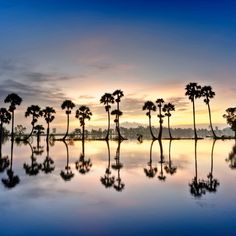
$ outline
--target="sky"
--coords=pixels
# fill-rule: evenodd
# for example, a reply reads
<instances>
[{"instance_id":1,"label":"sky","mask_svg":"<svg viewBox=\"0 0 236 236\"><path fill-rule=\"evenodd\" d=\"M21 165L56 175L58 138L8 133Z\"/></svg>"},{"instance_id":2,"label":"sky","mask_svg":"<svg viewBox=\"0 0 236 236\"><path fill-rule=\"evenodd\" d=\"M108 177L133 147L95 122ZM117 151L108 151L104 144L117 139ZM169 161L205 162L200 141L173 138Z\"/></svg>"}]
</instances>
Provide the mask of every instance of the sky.
<instances>
[{"instance_id":1,"label":"sky","mask_svg":"<svg viewBox=\"0 0 236 236\"><path fill-rule=\"evenodd\" d=\"M216 93L215 99L211 101L214 125L225 127L225 120L221 117L227 107L235 106L236 50L236 1L221 1L200 0L196 1L178 1L88 0L84 1L64 0L10 0L6 1L0 0L0 107L6 107L3 101L6 95L12 92L18 93L23 99L22 105L17 109L16 118L16 124L22 124L28 127L30 120L24 118L24 113L29 105L37 104L42 107L49 106L54 107L57 113L52 126L62 131L65 127L66 117L60 106L65 99L71 99L77 106L88 105L93 113L93 118L88 123L88 127L105 127L107 114L99 101L101 96L106 92L112 92L117 89L123 90L125 95L122 99L121 108L124 114L121 119L122 125L133 126L140 124L147 125L148 120L141 108L145 101L163 97L166 102L173 102L176 106L176 111L171 118L173 127L192 127L192 105L185 95L185 85L190 82L197 82L202 85L211 85ZM202 99L197 101L197 121L198 127L208 127L208 115L206 106ZM71 122L73 128L77 128L79 124L72 111ZM153 115L154 125L158 126L158 119Z\"/></svg>"}]
</instances>

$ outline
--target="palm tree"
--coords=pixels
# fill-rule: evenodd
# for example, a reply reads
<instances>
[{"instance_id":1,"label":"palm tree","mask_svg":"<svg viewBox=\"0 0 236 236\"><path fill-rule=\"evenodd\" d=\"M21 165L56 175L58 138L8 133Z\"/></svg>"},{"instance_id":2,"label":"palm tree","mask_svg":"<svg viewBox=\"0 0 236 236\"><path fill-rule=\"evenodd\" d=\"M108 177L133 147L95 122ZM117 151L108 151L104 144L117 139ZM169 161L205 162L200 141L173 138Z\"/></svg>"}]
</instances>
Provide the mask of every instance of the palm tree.
<instances>
[{"instance_id":1,"label":"palm tree","mask_svg":"<svg viewBox=\"0 0 236 236\"><path fill-rule=\"evenodd\" d=\"M108 156L108 165L105 171L105 172L104 176L100 178L101 183L107 188L109 188L113 186L115 181L115 177L110 175L112 174L110 173L112 173L110 169L110 149L109 142L107 139L106 144L107 142Z\"/></svg>"},{"instance_id":2,"label":"palm tree","mask_svg":"<svg viewBox=\"0 0 236 236\"><path fill-rule=\"evenodd\" d=\"M163 111L164 113L165 111L165 116L169 117L168 118L168 124L169 138L172 139L173 139L171 134L170 125L170 118L172 114L171 115L171 111L175 111L175 105L171 104L173 103L167 103L169 104L164 104Z\"/></svg>"},{"instance_id":3,"label":"palm tree","mask_svg":"<svg viewBox=\"0 0 236 236\"><path fill-rule=\"evenodd\" d=\"M211 130L214 138L215 140L217 137L215 133L213 128L211 114L210 103L210 99L214 98L215 94L215 93L216 92L212 91L212 87L210 86L203 86L201 90L201 96L204 97L204 101L208 107L209 118Z\"/></svg>"},{"instance_id":4,"label":"palm tree","mask_svg":"<svg viewBox=\"0 0 236 236\"><path fill-rule=\"evenodd\" d=\"M201 86L196 83L191 83L187 84L187 85L185 89L186 91L185 96L189 96L188 97L192 103L193 105L193 116L194 132L194 137L195 139L199 138L197 136L196 126L195 113L195 99L200 98L201 96Z\"/></svg>"},{"instance_id":5,"label":"palm tree","mask_svg":"<svg viewBox=\"0 0 236 236\"><path fill-rule=\"evenodd\" d=\"M153 133L152 129L151 120L151 111L156 111L156 107L154 103L151 101L146 101L144 104L143 109L144 111L147 110L146 116L147 115L149 119L149 127L151 135L153 140L157 139Z\"/></svg>"},{"instance_id":6,"label":"palm tree","mask_svg":"<svg viewBox=\"0 0 236 236\"><path fill-rule=\"evenodd\" d=\"M151 178L155 177L155 176L157 172L157 167L153 167L152 164L152 153L153 145L155 141L154 139L151 143L150 150L150 159L148 163L148 167L146 168L144 168L144 173L145 173L147 177Z\"/></svg>"},{"instance_id":7,"label":"palm tree","mask_svg":"<svg viewBox=\"0 0 236 236\"><path fill-rule=\"evenodd\" d=\"M14 93L12 93L8 95L7 96L4 101L6 103L10 103L9 110L9 112L11 112L12 117L12 121L11 138L13 141L14 137L14 112L16 108L16 106L19 106L21 104L22 100L22 98L18 95Z\"/></svg>"},{"instance_id":8,"label":"palm tree","mask_svg":"<svg viewBox=\"0 0 236 236\"><path fill-rule=\"evenodd\" d=\"M116 116L114 117L116 117L114 121L116 125L116 129L118 134L118 139L120 140L124 140L124 136L123 138L120 131L120 120L119 120L121 115L123 114L121 110L120 112L120 107L121 97L125 96L124 95L122 90L115 90L113 93L113 95L115 99L115 101L117 105L117 109L113 110L111 114Z\"/></svg>"},{"instance_id":9,"label":"palm tree","mask_svg":"<svg viewBox=\"0 0 236 236\"><path fill-rule=\"evenodd\" d=\"M91 119L92 113L89 108L89 107L82 105L82 107L81 105L77 111L76 109L76 115L75 117L79 119L80 123L80 126L82 126L82 139L84 142L85 132L85 121L86 119L89 120Z\"/></svg>"},{"instance_id":10,"label":"palm tree","mask_svg":"<svg viewBox=\"0 0 236 236\"><path fill-rule=\"evenodd\" d=\"M159 130L158 140L161 140L162 136L163 126L162 127L164 115L162 113L162 105L164 102L165 101L161 98L159 99L156 100L156 101L159 112L160 113L156 116L159 118L160 129Z\"/></svg>"},{"instance_id":11,"label":"palm tree","mask_svg":"<svg viewBox=\"0 0 236 236\"><path fill-rule=\"evenodd\" d=\"M75 107L75 104L70 100L65 100L62 104L61 106L62 110L66 109L67 121L67 129L65 134L63 138L64 141L68 135L69 127L69 115L71 114L71 110Z\"/></svg>"},{"instance_id":12,"label":"palm tree","mask_svg":"<svg viewBox=\"0 0 236 236\"><path fill-rule=\"evenodd\" d=\"M69 164L69 152L67 143L64 141L63 141L66 147L67 157L67 163L66 161L65 172L63 169L60 174L60 175L64 181L70 181L73 177L74 175Z\"/></svg>"},{"instance_id":13,"label":"palm tree","mask_svg":"<svg viewBox=\"0 0 236 236\"><path fill-rule=\"evenodd\" d=\"M47 124L47 135L46 139L48 143L49 133L49 127L50 123L54 120L55 117L56 116L52 115L56 113L54 109L52 107L48 107L48 105L46 108L40 111L40 115L43 116Z\"/></svg>"},{"instance_id":14,"label":"palm tree","mask_svg":"<svg viewBox=\"0 0 236 236\"><path fill-rule=\"evenodd\" d=\"M26 112L25 113L25 117L32 116L32 123L31 121L32 128L30 133L25 139L25 140L29 139L32 135L34 130L34 127L37 122L39 117L41 116L40 112L41 110L39 106L37 105L32 105L28 107Z\"/></svg>"},{"instance_id":15,"label":"palm tree","mask_svg":"<svg viewBox=\"0 0 236 236\"><path fill-rule=\"evenodd\" d=\"M227 124L229 124L231 128L235 133L235 140L236 138L236 107L232 107L227 109L226 110L226 114L223 115L223 117L227 120Z\"/></svg>"},{"instance_id":16,"label":"palm tree","mask_svg":"<svg viewBox=\"0 0 236 236\"><path fill-rule=\"evenodd\" d=\"M172 140L170 140L169 145L169 158L168 165L165 166L165 169L166 173L167 173L171 175L175 174L177 170L177 167L176 167L172 165L171 154L171 148Z\"/></svg>"},{"instance_id":17,"label":"palm tree","mask_svg":"<svg viewBox=\"0 0 236 236\"><path fill-rule=\"evenodd\" d=\"M110 127L110 113L111 105L109 105L114 103L114 99L113 95L109 93L106 93L101 97L100 102L101 103L103 103L105 107L106 113L107 111L108 119L108 125L107 134L105 138L105 140L108 140L109 139Z\"/></svg>"}]
</instances>

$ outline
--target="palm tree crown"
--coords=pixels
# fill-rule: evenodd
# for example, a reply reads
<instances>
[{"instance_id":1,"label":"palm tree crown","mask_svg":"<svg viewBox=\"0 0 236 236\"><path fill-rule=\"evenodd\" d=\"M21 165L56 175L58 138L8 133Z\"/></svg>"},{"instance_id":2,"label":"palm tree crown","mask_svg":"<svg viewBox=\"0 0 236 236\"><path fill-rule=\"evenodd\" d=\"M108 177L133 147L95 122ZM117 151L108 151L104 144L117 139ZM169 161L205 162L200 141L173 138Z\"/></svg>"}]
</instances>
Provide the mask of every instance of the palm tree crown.
<instances>
[{"instance_id":1,"label":"palm tree crown","mask_svg":"<svg viewBox=\"0 0 236 236\"><path fill-rule=\"evenodd\" d=\"M55 117L53 114L57 113L56 112L52 107L48 107L48 105L46 108L40 111L40 115L43 116L47 124L51 123L54 119Z\"/></svg>"},{"instance_id":2,"label":"palm tree crown","mask_svg":"<svg viewBox=\"0 0 236 236\"><path fill-rule=\"evenodd\" d=\"M189 99L193 102L194 99L196 98L200 98L201 96L201 86L194 82L190 82L192 83L187 84L185 89L186 91L185 95L188 96Z\"/></svg>"},{"instance_id":3,"label":"palm tree crown","mask_svg":"<svg viewBox=\"0 0 236 236\"><path fill-rule=\"evenodd\" d=\"M70 100L65 100L62 104L61 106L62 110L66 109L66 114L71 114L71 110L75 107L75 104Z\"/></svg>"},{"instance_id":4,"label":"palm tree crown","mask_svg":"<svg viewBox=\"0 0 236 236\"><path fill-rule=\"evenodd\" d=\"M92 115L92 113L89 108L90 107L88 107L84 105L82 105L82 107L81 105L77 111L76 109L76 115L75 117L79 119L81 127L82 126L84 126L85 125L85 121L86 119L90 120Z\"/></svg>"},{"instance_id":5,"label":"palm tree crown","mask_svg":"<svg viewBox=\"0 0 236 236\"><path fill-rule=\"evenodd\" d=\"M22 98L18 95L14 93L12 93L8 95L7 96L4 101L6 103L10 103L9 111L12 112L16 109L16 105L20 106L19 105L21 104L22 100Z\"/></svg>"},{"instance_id":6,"label":"palm tree crown","mask_svg":"<svg viewBox=\"0 0 236 236\"><path fill-rule=\"evenodd\" d=\"M124 96L123 91L121 90L116 90L113 92L113 96L117 97L115 99L115 100L118 104L120 102L120 98Z\"/></svg>"},{"instance_id":7,"label":"palm tree crown","mask_svg":"<svg viewBox=\"0 0 236 236\"><path fill-rule=\"evenodd\" d=\"M101 97L100 102L101 103L105 105L106 112L107 111L108 113L108 110L112 107L109 105L114 103L114 97L113 95L109 93L106 93Z\"/></svg>"},{"instance_id":8,"label":"palm tree crown","mask_svg":"<svg viewBox=\"0 0 236 236\"><path fill-rule=\"evenodd\" d=\"M151 101L146 101L144 104L143 108L144 112L146 109L147 111L146 115L149 117L151 116L151 111L156 111L156 107L154 103Z\"/></svg>"},{"instance_id":9,"label":"palm tree crown","mask_svg":"<svg viewBox=\"0 0 236 236\"><path fill-rule=\"evenodd\" d=\"M171 103L167 103L169 104L164 104L163 108L163 112L165 112L165 115L169 117L171 116L171 111L175 111L175 105Z\"/></svg>"},{"instance_id":10,"label":"palm tree crown","mask_svg":"<svg viewBox=\"0 0 236 236\"><path fill-rule=\"evenodd\" d=\"M209 105L210 99L214 98L215 94L215 93L216 92L212 91L212 87L210 86L203 86L201 89L201 96L204 97L204 101L207 105L208 103Z\"/></svg>"}]
</instances>

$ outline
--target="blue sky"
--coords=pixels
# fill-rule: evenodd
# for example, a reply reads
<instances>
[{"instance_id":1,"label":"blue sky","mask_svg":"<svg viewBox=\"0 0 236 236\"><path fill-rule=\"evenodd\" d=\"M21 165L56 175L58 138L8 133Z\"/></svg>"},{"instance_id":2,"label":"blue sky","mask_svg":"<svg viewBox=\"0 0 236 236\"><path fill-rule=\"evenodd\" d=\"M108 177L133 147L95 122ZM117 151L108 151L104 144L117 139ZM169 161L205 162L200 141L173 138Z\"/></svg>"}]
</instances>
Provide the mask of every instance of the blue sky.
<instances>
[{"instance_id":1,"label":"blue sky","mask_svg":"<svg viewBox=\"0 0 236 236\"><path fill-rule=\"evenodd\" d=\"M0 0L0 77L1 93L0 97L2 101L8 92L17 92L23 97L22 112L34 99L42 106L50 104L58 109L65 98L73 99L78 104L86 103L92 107L95 114L100 114L93 119L97 125L103 118L103 108L99 106L99 98L103 93L120 88L124 90L126 97L123 102L127 117L123 119L132 123L132 119L142 123L144 118L140 107L143 101L149 99L155 100L159 97L175 101L184 116L189 116L187 123L191 123L191 108L183 97L185 84L191 81L212 85L217 95L213 109L218 123L223 123L222 114L228 106L233 106L235 87L234 83L236 75L235 63L236 55L236 1L177 1L123 1L114 0L106 1L59 1L54 0L42 1ZM181 113L177 113L176 125L181 123ZM199 103L200 117L204 112L204 107ZM58 127L63 119L58 118ZM201 123L207 122L201 118ZM132 107L131 111L126 103ZM226 100L224 93L228 94Z\"/></svg>"}]
</instances>

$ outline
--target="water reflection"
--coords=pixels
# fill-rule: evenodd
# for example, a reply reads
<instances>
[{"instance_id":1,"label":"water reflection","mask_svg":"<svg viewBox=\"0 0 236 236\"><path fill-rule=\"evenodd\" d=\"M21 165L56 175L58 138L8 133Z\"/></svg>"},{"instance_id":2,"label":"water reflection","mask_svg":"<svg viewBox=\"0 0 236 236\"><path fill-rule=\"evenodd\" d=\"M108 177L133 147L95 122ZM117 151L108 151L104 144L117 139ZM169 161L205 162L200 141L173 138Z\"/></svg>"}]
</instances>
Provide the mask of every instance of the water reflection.
<instances>
[{"instance_id":1,"label":"water reflection","mask_svg":"<svg viewBox=\"0 0 236 236\"><path fill-rule=\"evenodd\" d=\"M75 164L76 168L79 172L80 173L84 175L89 172L92 166L92 163L90 159L91 158L87 159L85 157L85 142L86 141L82 140L82 153L80 155L79 162L78 160Z\"/></svg>"},{"instance_id":2,"label":"water reflection","mask_svg":"<svg viewBox=\"0 0 236 236\"><path fill-rule=\"evenodd\" d=\"M9 165L10 164L9 157L7 156L2 156L2 148L3 140L2 129L0 129L0 173L5 171L5 170Z\"/></svg>"},{"instance_id":3,"label":"water reflection","mask_svg":"<svg viewBox=\"0 0 236 236\"><path fill-rule=\"evenodd\" d=\"M65 160L67 160L65 168L65 172L63 169L60 174L60 175L64 181L69 181L73 178L74 174L72 171L70 166L69 165L69 152L68 145L64 139L63 142L65 144L66 150L67 159Z\"/></svg>"},{"instance_id":4,"label":"water reflection","mask_svg":"<svg viewBox=\"0 0 236 236\"><path fill-rule=\"evenodd\" d=\"M158 174L158 179L161 181L165 181L166 177L163 170L163 166L165 162L164 160L163 147L162 140L158 140L159 145L160 149L160 160L159 162L161 166L159 176Z\"/></svg>"},{"instance_id":5,"label":"water reflection","mask_svg":"<svg viewBox=\"0 0 236 236\"><path fill-rule=\"evenodd\" d=\"M104 176L101 177L100 180L102 184L103 185L107 188L111 188L114 184L115 180L115 177L110 174L112 174L111 169L110 154L110 147L108 139L106 142L107 146L108 154L108 161L107 168L106 168Z\"/></svg>"},{"instance_id":6,"label":"water reflection","mask_svg":"<svg viewBox=\"0 0 236 236\"><path fill-rule=\"evenodd\" d=\"M167 165L164 167L166 168L164 168L167 174L174 175L176 173L177 169L177 167L175 166L173 166L171 158L171 148L172 140L170 140L169 143L169 153L168 157L169 156Z\"/></svg>"},{"instance_id":7,"label":"water reflection","mask_svg":"<svg viewBox=\"0 0 236 236\"><path fill-rule=\"evenodd\" d=\"M232 150L229 154L227 159L226 160L228 163L229 161L229 166L231 169L235 169L236 167L236 142L232 148Z\"/></svg>"},{"instance_id":8,"label":"water reflection","mask_svg":"<svg viewBox=\"0 0 236 236\"><path fill-rule=\"evenodd\" d=\"M15 140L11 139L11 151L10 166L8 170L7 168L7 178L2 178L2 183L3 183L5 187L10 188L14 188L18 183L19 185L20 179L17 175L14 175L13 166L13 153L14 145L14 141Z\"/></svg>"},{"instance_id":9,"label":"water reflection","mask_svg":"<svg viewBox=\"0 0 236 236\"><path fill-rule=\"evenodd\" d=\"M150 150L150 155L149 153L150 158L146 168L144 168L144 172L148 178L152 178L155 177L155 176L157 172L157 167L153 167L152 162L152 155L153 145L155 141L154 139L151 143Z\"/></svg>"},{"instance_id":10,"label":"water reflection","mask_svg":"<svg viewBox=\"0 0 236 236\"><path fill-rule=\"evenodd\" d=\"M50 140L46 139L46 157L42 165L42 171L46 174L53 172L55 168L53 159L50 157L49 152L49 141Z\"/></svg>"}]
</instances>

